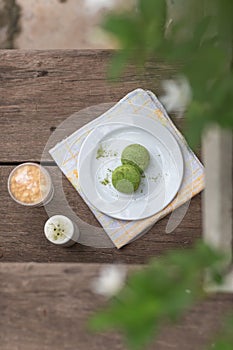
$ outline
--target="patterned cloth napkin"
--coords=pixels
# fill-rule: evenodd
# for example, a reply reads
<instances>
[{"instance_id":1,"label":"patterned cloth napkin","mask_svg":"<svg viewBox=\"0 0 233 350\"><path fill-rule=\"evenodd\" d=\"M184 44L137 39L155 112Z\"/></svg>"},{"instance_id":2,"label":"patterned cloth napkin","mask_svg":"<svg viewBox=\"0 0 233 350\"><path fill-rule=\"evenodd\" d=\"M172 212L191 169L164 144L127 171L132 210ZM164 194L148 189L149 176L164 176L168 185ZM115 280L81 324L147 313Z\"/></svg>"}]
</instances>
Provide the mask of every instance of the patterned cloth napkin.
<instances>
[{"instance_id":1,"label":"patterned cloth napkin","mask_svg":"<svg viewBox=\"0 0 233 350\"><path fill-rule=\"evenodd\" d=\"M111 121L117 121L117 117L123 113L128 114L136 113L139 115L158 121L168 128L176 139L182 152L184 161L184 175L182 183L178 193L174 199L168 206L158 213L149 218L135 221L123 221L112 218L102 213L88 203L88 205L116 247L120 248L147 231L159 220L179 207L204 189L204 170L203 166L187 144L185 139L175 126L169 117L166 111L157 98L152 92L140 89L136 89L128 94L113 107L102 115L84 126L56 145L50 152L51 155L59 167L85 201L86 201L82 193L78 183L77 160L80 148L83 142L92 129L101 124Z\"/></svg>"}]
</instances>

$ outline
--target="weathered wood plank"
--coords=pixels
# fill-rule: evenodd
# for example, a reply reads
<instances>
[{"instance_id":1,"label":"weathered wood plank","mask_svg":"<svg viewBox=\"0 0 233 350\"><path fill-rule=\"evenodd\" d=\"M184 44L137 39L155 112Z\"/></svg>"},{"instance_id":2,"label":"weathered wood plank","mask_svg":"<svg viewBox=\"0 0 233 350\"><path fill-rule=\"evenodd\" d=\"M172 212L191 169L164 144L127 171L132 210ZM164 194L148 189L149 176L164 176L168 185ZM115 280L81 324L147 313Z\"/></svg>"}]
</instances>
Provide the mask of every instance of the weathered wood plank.
<instances>
[{"instance_id":1,"label":"weathered wood plank","mask_svg":"<svg viewBox=\"0 0 233 350\"><path fill-rule=\"evenodd\" d=\"M1 50L0 55L0 127L2 131L0 143L1 150L0 157L0 164L10 164L29 160L34 161L40 161L42 152L48 139L55 128L70 115L83 108L105 102L116 102L128 92L137 87L151 88L159 93L161 80L169 78L175 73L175 69L168 66L159 61L154 64L149 62L143 75L139 76L135 69L130 67L118 83L113 84L106 81L106 68L112 53L111 51L80 51L76 50L38 51L13 51ZM128 263L137 263L144 262L151 256L160 254L165 250L185 245L190 246L196 238L201 235L200 195L194 199L184 220L173 234L165 235L165 229L168 218L162 220L145 236L119 252L114 249L96 249L89 247L77 245L70 249L58 249L47 242L43 236L43 225L47 218L45 211L41 208L26 210L12 202L7 193L6 183L11 167L2 166L0 170L1 174L1 187L3 191L4 204L0 213L0 260L5 261L61 261L76 262L80 261L93 262L122 261ZM72 208L85 221L93 225L100 226L85 204L65 178L64 180L65 192ZM76 128L80 127L90 120L90 115L85 114L77 121ZM184 121L180 119L175 121L180 129ZM42 160L51 161L50 157L46 152ZM51 169L57 171L55 167Z\"/></svg>"},{"instance_id":2,"label":"weathered wood plank","mask_svg":"<svg viewBox=\"0 0 233 350\"><path fill-rule=\"evenodd\" d=\"M158 222L148 233L136 241L118 251L116 248L108 249L97 249L80 245L76 245L68 249L60 248L49 243L45 238L43 232L43 225L47 219L47 215L43 208L34 208L28 209L13 202L7 191L7 179L12 167L8 166L0 166L0 182L2 206L0 212L0 261L23 262L35 261L36 262L97 262L101 263L108 262L141 263L145 263L150 257L159 255L168 250L175 248L190 247L201 234L201 196L199 195L192 199L188 211L183 220L173 233L166 235L165 230L169 217L167 217ZM63 178L63 185L64 191L71 207L81 218L84 221L95 226L99 225L91 212L72 186L67 179ZM58 171L57 167L47 167L52 175ZM57 191L56 181L55 183L55 191Z\"/></svg>"},{"instance_id":3,"label":"weathered wood plank","mask_svg":"<svg viewBox=\"0 0 233 350\"><path fill-rule=\"evenodd\" d=\"M185 247L190 247L201 234L201 212L200 195L196 196L191 202L188 212L182 222L172 234L164 234L169 217L165 218L158 223L143 237L120 250L112 249L99 249L78 245L68 249L57 248L45 240L43 233L43 225L48 217L43 208L29 209L16 205L10 198L7 192L7 178L12 168L11 164L28 160L40 161L43 149L54 128L69 116L83 108L105 102L116 102L128 92L138 87L150 89L159 94L161 80L171 78L175 73L175 69L160 62L149 63L145 72L141 77L131 66L117 84L107 83L105 74L108 61L111 55L111 51L79 51L75 50L41 51L0 51L0 128L2 132L0 142L0 185L2 205L0 212L0 263L0 295L0 342L2 350L42 350L105 349L124 349L118 334L96 335L89 334L86 329L86 322L90 314L105 302L90 291L90 282L96 275L100 265L78 264L67 264L67 262L79 263L84 262L108 263L115 262L139 264L147 262L150 257L157 256L170 249ZM179 326L164 328L156 344L151 348L161 350L173 349L198 350L219 327L222 315L233 306L232 294L212 298L192 309L184 318ZM63 186L71 207L85 221L98 226L97 222L85 204L67 180L63 177ZM77 127L81 127L88 121L86 117L78 120ZM176 120L177 127L182 128L183 120ZM52 174L58 168L50 166L49 170ZM62 264L42 264L44 262L62 262ZM30 261L40 262L41 264L21 263ZM44 159L50 162L51 158L46 154Z\"/></svg>"},{"instance_id":4,"label":"weathered wood plank","mask_svg":"<svg viewBox=\"0 0 233 350\"><path fill-rule=\"evenodd\" d=\"M86 107L106 102L116 102L133 89L140 87L147 89L152 89L158 94L161 90L161 81L175 75L175 69L159 61L153 64L149 62L144 73L140 76L134 68L129 68L123 78L119 79L118 83L110 83L106 78L106 70L112 51L94 50L96 51L86 50L81 51L75 50L51 50L47 51L1 50L0 55L0 113L1 145L0 162L35 160L39 161L45 145L55 127L72 114ZM80 121L80 127L86 123L85 118ZM47 161L52 159L47 153Z\"/></svg>"},{"instance_id":5,"label":"weathered wood plank","mask_svg":"<svg viewBox=\"0 0 233 350\"><path fill-rule=\"evenodd\" d=\"M0 338L1 350L36 350L40 349L47 350L71 350L75 349L84 350L125 349L119 335L115 333L93 334L87 330L87 322L91 314L106 303L104 299L94 294L90 287L91 282L98 273L101 265L95 264L7 264L0 264L0 307L1 311L0 324ZM152 345L151 349L165 350L172 349L198 350L203 348L220 327L225 314L233 307L233 295L218 295L211 298L207 301L200 303L189 311L177 326L171 327L164 327L157 341Z\"/></svg>"}]
</instances>

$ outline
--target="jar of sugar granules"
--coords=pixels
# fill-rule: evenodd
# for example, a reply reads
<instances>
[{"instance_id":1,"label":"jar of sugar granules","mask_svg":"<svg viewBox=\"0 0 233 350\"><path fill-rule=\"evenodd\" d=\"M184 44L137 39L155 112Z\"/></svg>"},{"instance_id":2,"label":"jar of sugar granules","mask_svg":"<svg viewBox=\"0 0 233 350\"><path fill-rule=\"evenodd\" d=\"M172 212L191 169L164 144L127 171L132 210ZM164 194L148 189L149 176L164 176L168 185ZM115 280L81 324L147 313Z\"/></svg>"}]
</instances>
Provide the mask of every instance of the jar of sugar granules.
<instances>
[{"instance_id":1,"label":"jar of sugar granules","mask_svg":"<svg viewBox=\"0 0 233 350\"><path fill-rule=\"evenodd\" d=\"M47 170L43 167L35 163L23 163L15 168L11 173L8 179L8 190L10 195L14 201L22 205L31 207L35 207L42 206L48 203L53 197L54 189L52 184L51 177Z\"/></svg>"}]
</instances>

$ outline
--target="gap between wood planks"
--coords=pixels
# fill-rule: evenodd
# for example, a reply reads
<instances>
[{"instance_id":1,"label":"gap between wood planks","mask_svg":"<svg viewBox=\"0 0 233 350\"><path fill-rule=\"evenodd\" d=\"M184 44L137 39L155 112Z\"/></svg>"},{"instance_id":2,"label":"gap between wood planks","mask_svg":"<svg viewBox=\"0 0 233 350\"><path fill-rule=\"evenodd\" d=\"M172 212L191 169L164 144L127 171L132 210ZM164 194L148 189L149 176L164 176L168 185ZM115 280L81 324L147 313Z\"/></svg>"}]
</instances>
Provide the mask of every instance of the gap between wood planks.
<instances>
[{"instance_id":1,"label":"gap between wood planks","mask_svg":"<svg viewBox=\"0 0 233 350\"><path fill-rule=\"evenodd\" d=\"M18 161L10 162L0 162L0 166L16 166L21 165L21 164L30 162L42 165L43 166L57 166L57 164L55 162L51 161L45 161L41 162L32 160L29 160L25 161L20 161L16 162Z\"/></svg>"}]
</instances>

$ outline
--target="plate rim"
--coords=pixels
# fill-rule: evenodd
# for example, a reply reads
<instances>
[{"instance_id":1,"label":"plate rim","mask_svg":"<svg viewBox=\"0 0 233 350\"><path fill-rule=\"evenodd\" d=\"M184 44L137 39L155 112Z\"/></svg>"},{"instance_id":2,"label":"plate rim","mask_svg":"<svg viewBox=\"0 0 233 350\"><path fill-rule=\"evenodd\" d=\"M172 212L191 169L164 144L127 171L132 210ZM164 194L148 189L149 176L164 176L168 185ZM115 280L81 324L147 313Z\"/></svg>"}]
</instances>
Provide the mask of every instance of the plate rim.
<instances>
[{"instance_id":1,"label":"plate rim","mask_svg":"<svg viewBox=\"0 0 233 350\"><path fill-rule=\"evenodd\" d=\"M179 158L179 164L178 168L180 173L180 180L177 186L177 190L169 201L169 202L164 205L161 209L157 211L152 214L142 216L137 218L132 216L130 218L120 215L120 213L117 215L111 215L106 211L99 208L94 205L85 194L79 181L79 184L81 192L87 202L96 209L102 213L115 219L122 220L130 221L134 221L141 220L149 218L158 213L168 206L176 196L181 186L183 180L184 172L184 161L182 151L180 147L179 143L171 131L165 126L160 122L154 119L153 122L163 129L164 129L176 145L178 152ZM77 165L78 171L80 174L79 164L80 164L79 160L84 148L87 141L96 130L101 127L112 125L118 125L123 127L126 126L133 126L139 129L141 129L149 133L154 137L159 139L159 140L167 150L172 157L175 164L177 164L176 160L174 159L173 155L170 150L167 146L165 142L147 128L141 125L137 125L137 121L135 121L135 124L130 124L129 122L115 121L111 120L100 124L94 127L85 139L81 145L77 161ZM139 118L148 121L148 119L140 115L130 114L131 118Z\"/></svg>"}]
</instances>

